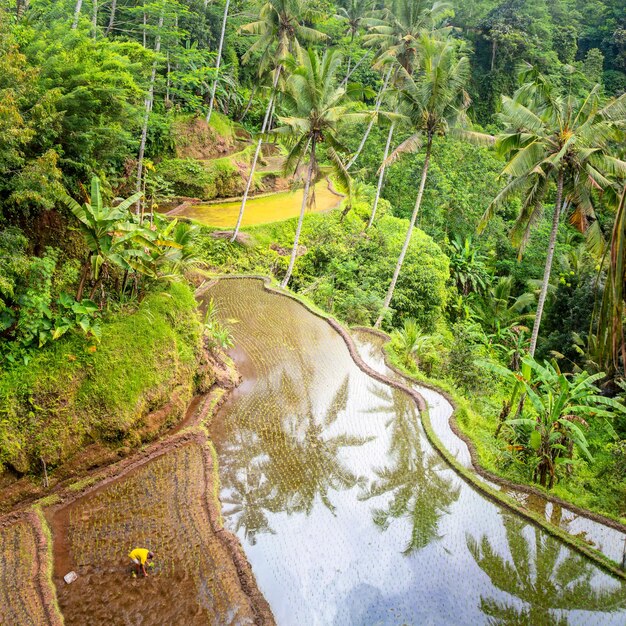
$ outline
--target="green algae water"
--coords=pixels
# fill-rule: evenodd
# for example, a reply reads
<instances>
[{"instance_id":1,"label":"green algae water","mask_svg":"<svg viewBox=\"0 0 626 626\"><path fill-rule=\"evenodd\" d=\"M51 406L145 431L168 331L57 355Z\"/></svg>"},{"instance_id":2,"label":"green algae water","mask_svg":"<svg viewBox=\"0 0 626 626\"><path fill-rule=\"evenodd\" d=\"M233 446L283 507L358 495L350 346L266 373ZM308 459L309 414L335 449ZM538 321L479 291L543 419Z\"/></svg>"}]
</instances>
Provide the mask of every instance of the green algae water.
<instances>
[{"instance_id":1,"label":"green algae water","mask_svg":"<svg viewBox=\"0 0 626 626\"><path fill-rule=\"evenodd\" d=\"M329 325L292 300L265 291L260 280L221 280L207 295L214 298L221 316L231 324L237 347L232 354L245 379L213 421L211 434L218 450L224 522L241 539L260 588L271 605L278 624L560 624L626 624L626 587L596 567L593 563L529 523L489 501L463 482L439 457L425 438L415 405L408 396L368 377L355 365L342 339Z\"/></svg>"},{"instance_id":2,"label":"green algae water","mask_svg":"<svg viewBox=\"0 0 626 626\"><path fill-rule=\"evenodd\" d=\"M251 199L247 201L243 219L242 226L248 226L285 220L299 215L303 196L303 189L292 192L283 192ZM221 228L234 228L238 217L241 201L222 203L212 203L192 205L185 209L180 215L196 220L208 225ZM315 203L309 210L315 212L327 211L338 206L342 198L330 190L326 181L322 181L315 186Z\"/></svg>"}]
</instances>

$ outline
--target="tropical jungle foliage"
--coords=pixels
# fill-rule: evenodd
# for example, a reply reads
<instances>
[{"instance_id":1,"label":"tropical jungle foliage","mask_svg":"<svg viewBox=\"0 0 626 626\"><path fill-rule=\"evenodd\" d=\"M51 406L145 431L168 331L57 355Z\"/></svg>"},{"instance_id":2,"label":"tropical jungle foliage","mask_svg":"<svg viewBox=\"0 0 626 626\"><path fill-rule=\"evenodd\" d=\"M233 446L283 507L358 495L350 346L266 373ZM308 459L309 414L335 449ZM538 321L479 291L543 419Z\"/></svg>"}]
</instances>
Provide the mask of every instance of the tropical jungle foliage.
<instances>
[{"instance_id":1,"label":"tropical jungle foliage","mask_svg":"<svg viewBox=\"0 0 626 626\"><path fill-rule=\"evenodd\" d=\"M30 362L63 371L69 354L97 359L112 331L159 297L187 301L178 284L210 272L263 272L347 323L380 326L391 333L390 358L417 377L428 376L460 399L458 424L475 442L483 465L517 481L531 482L614 518L626 519L625 443L626 345L624 331L626 132L626 16L619 0L491 0L436 2L417 0L169 0L98 2L36 0L0 1L0 389L19 382ZM242 226L250 194L304 187L299 217L254 227ZM184 219L185 201L240 196L239 218L225 233ZM18 460L37 424L24 425L24 413L1 412L0 461L22 471L33 465ZM228 348L232 339L209 306L204 326L210 349ZM344 196L339 210L313 214L316 181ZM37 444L30 447L31 458L57 462L60 457ZM131 342L116 347L124 353L134 350ZM2 403L15 402L7 390Z\"/></svg>"}]
</instances>

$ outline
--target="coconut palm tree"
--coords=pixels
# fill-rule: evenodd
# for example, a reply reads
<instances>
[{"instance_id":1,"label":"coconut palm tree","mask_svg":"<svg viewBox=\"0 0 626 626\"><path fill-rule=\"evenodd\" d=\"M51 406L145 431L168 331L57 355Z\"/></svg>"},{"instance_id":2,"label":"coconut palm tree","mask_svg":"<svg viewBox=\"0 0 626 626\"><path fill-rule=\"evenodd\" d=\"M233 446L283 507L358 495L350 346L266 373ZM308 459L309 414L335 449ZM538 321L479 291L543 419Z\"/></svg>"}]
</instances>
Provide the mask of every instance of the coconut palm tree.
<instances>
[{"instance_id":1,"label":"coconut palm tree","mask_svg":"<svg viewBox=\"0 0 626 626\"><path fill-rule=\"evenodd\" d=\"M289 115L279 118L283 125L274 132L287 138L291 146L284 168L286 173L296 173L300 164L308 158L308 163L303 198L288 270L280 286L286 287L290 280L297 254L299 239L305 210L310 199L309 191L322 172L318 158L318 149L322 143L326 144L327 154L333 165L333 169L340 183L349 191L350 185L350 178L337 152L346 150L337 139L341 123L348 123L362 118L362 114L349 113L348 106L344 104L345 90L336 86L337 73L342 61L341 55L335 50L327 50L321 59L314 50L310 50L301 57L302 65L291 75L286 84L284 106Z\"/></svg>"},{"instance_id":2,"label":"coconut palm tree","mask_svg":"<svg viewBox=\"0 0 626 626\"><path fill-rule=\"evenodd\" d=\"M259 36L242 58L245 63L256 53L260 51L259 73L265 73L271 66L273 74L273 78L270 96L253 158L236 225L231 241L236 240L242 221L248 196L254 176L262 144L263 136L268 129L274 107L278 83L288 55L297 55L301 41L319 42L325 39L326 35L304 24L307 19L311 17L311 11L304 0L268 0L262 7L259 14L260 19L241 27L242 31Z\"/></svg>"},{"instance_id":3,"label":"coconut palm tree","mask_svg":"<svg viewBox=\"0 0 626 626\"><path fill-rule=\"evenodd\" d=\"M467 58L458 56L456 43L452 39L440 40L423 33L419 44L418 65L415 69L416 78L402 68L402 87L399 94L401 110L409 120L414 132L410 137L397 147L387 161L392 162L401 154L425 146L425 157L417 197L404 244L401 250L389 288L382 309L375 326L380 326L392 300L394 291L411 238L421 204L433 148L433 141L436 135L444 135L452 128L457 128L457 133L474 138L480 138L478 134L460 130L466 121L465 113L470 101L463 87L469 77L469 62Z\"/></svg>"},{"instance_id":4,"label":"coconut palm tree","mask_svg":"<svg viewBox=\"0 0 626 626\"><path fill-rule=\"evenodd\" d=\"M607 275L601 303L597 316L597 326L596 341L598 348L600 363L610 376L621 370L626 376L626 341L623 322L624 316L624 286L626 282L626 187L624 187L615 217L610 244Z\"/></svg>"},{"instance_id":5,"label":"coconut palm tree","mask_svg":"<svg viewBox=\"0 0 626 626\"><path fill-rule=\"evenodd\" d=\"M338 8L337 13L338 18L346 22L347 30L353 42L359 30L364 23L370 12L374 4L374 0L346 0L345 5Z\"/></svg>"},{"instance_id":6,"label":"coconut palm tree","mask_svg":"<svg viewBox=\"0 0 626 626\"><path fill-rule=\"evenodd\" d=\"M556 188L550 238L529 351L530 355L534 355L549 283L560 218L566 204L573 207L572 220L581 230L586 229L593 214L593 192L605 190L611 187L610 177L626 175L626 163L610 155L611 142L617 135L619 124L626 120L626 95L603 106L599 85L595 86L586 97L580 99L572 95L563 95L544 77L528 66L519 74L523 83L512 98L503 95L501 117L507 129L497 137L496 149L509 160L501 175L510 180L489 206L480 223L479 230L483 229L498 207L513 195L521 193L523 197L522 208L511 234L513 242L520 246L521 253L535 225L540 222L545 201L552 189Z\"/></svg>"},{"instance_id":7,"label":"coconut palm tree","mask_svg":"<svg viewBox=\"0 0 626 626\"><path fill-rule=\"evenodd\" d=\"M379 50L378 56L374 66L379 69L386 68L385 78L375 103L375 108L363 137L355 153L347 164L347 170L353 166L363 149L374 124L378 119L378 114L390 81L394 82L394 74L398 66L404 69L408 74L412 74L417 61L419 37L425 32L443 34L442 25L448 15L449 6L445 3L436 3L430 7L430 2L409 0L395 0L390 7L379 12L377 16L364 21L371 29L364 39L364 43ZM372 214L376 211L384 176L384 162L388 157L389 148L387 147L380 172L378 190ZM392 122L388 135L387 145L390 146L395 126Z\"/></svg>"},{"instance_id":8,"label":"coconut palm tree","mask_svg":"<svg viewBox=\"0 0 626 626\"><path fill-rule=\"evenodd\" d=\"M214 105L216 91L218 82L219 72L221 61L223 45L228 18L230 0L226 0L221 31L220 38L216 60L216 64L215 68L216 72L212 87L208 113L206 119L207 125L210 121Z\"/></svg>"}]
</instances>

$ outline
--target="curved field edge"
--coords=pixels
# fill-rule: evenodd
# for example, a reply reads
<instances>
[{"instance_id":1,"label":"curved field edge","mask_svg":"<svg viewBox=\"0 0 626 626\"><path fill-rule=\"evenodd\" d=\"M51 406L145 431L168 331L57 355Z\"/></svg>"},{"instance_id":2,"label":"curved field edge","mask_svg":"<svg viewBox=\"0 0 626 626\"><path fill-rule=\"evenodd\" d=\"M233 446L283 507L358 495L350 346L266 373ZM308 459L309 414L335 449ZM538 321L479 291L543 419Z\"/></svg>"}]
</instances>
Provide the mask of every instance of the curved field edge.
<instances>
[{"instance_id":1,"label":"curved field edge","mask_svg":"<svg viewBox=\"0 0 626 626\"><path fill-rule=\"evenodd\" d=\"M36 506L25 511L5 517L0 523L0 536L3 531L10 533L12 529L23 526L30 535L33 542L31 560L25 560L20 557L18 561L19 566L10 571L4 571L4 576L11 575L19 586L20 580L20 570L31 568L29 584L31 592L31 604L28 610L30 619L40 619L53 626L61 626L65 623L59 608L53 577L52 536L40 506ZM25 588L20 586L19 590L13 589L16 595L11 595L10 587L3 592L7 605L0 612L0 616L16 618L17 614L12 612L13 601L24 609L29 605L23 603L20 593ZM3 561L0 571L7 566L7 562ZM33 615L30 611L36 611L37 615Z\"/></svg>"},{"instance_id":2,"label":"curved field edge","mask_svg":"<svg viewBox=\"0 0 626 626\"><path fill-rule=\"evenodd\" d=\"M96 470L76 482L59 484L45 497L26 507L0 517L0 525L26 519L35 534L39 545L37 556L39 596L51 626L63 625L64 620L58 604L56 589L53 579L54 565L52 532L50 522L57 511L90 494L115 482L123 480L125 476L175 448L194 442L200 445L202 450L207 486L205 505L209 515L211 530L225 549L237 572L242 591L249 599L255 618L255 625L275 624L271 608L258 588L253 572L238 538L224 527L219 496L219 472L217 454L208 434L208 425L228 396L228 392L240 382L240 377L231 359L225 357L223 361L231 385L226 388L215 385L208 393L204 394L189 423L117 462Z\"/></svg>"},{"instance_id":3,"label":"curved field edge","mask_svg":"<svg viewBox=\"0 0 626 626\"><path fill-rule=\"evenodd\" d=\"M314 315L326 321L343 339L354 362L364 373L381 382L406 393L414 400L419 410L426 435L437 452L463 480L492 501L516 513L590 559L607 572L626 581L626 572L614 561L579 538L570 534L550 523L542 516L522 506L513 498L489 486L482 481L479 475L508 487L540 495L546 497L544 493L529 486L517 484L492 474L480 466L469 469L460 464L439 439L431 424L425 399L415 390L374 370L361 359L350 333L336 319L313 305L300 295L281 289L271 277L255 274L244 274L240 275L216 275L197 289L196 296L203 295L220 280L254 279L262 281L264 287L268 292L294 300ZM573 511L593 520L621 530L626 530L624 526L615 521L577 507L568 502L561 502ZM445 397L455 407L453 399L434 385L428 385ZM423 384L395 367L391 367L407 379ZM548 497L549 500L559 504L557 499ZM382 331L373 331L386 336Z\"/></svg>"}]
</instances>

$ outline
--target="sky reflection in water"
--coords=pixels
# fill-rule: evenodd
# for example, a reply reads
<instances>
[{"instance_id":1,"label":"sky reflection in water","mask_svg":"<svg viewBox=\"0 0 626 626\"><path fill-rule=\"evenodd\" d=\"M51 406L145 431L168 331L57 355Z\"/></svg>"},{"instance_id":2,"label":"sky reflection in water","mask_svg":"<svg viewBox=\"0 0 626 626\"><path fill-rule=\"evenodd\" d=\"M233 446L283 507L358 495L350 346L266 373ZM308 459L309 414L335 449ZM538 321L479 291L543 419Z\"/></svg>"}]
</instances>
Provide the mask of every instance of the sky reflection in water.
<instances>
[{"instance_id":1,"label":"sky reflection in water","mask_svg":"<svg viewBox=\"0 0 626 626\"><path fill-rule=\"evenodd\" d=\"M479 495L443 463L425 438L415 406L407 396L365 376L354 364L341 338L328 325L291 300L265 292L259 280L223 280L210 291L224 320L229 320L238 347L233 354L246 379L215 418L211 433L218 449L225 521L241 538L260 587L270 603L279 624L622 624L626 622L626 591L619 583L555 540Z\"/></svg>"}]
</instances>

